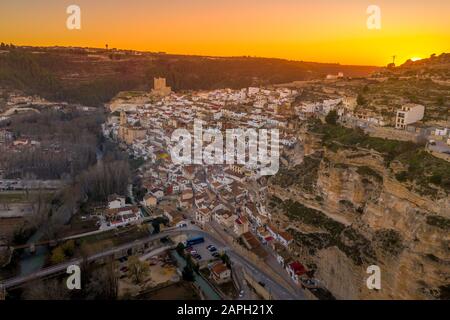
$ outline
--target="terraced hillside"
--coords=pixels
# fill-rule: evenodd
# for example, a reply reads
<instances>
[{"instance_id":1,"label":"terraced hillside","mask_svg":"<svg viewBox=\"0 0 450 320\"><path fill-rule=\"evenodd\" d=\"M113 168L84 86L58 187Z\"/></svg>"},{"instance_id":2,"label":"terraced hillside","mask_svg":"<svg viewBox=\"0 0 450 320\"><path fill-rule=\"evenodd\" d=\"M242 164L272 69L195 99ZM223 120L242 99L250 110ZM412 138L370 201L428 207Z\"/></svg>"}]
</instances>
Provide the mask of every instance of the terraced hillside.
<instances>
[{"instance_id":1,"label":"terraced hillside","mask_svg":"<svg viewBox=\"0 0 450 320\"><path fill-rule=\"evenodd\" d=\"M149 89L155 76L164 76L173 90L195 90L199 89L234 88L290 82L296 80L319 79L330 73L344 72L349 75L358 76L366 76L378 70L378 67L364 66L345 66L337 64L327 64L276 59L241 57L210 57L171 55L158 53L146 53L97 49L73 48L14 48L6 47L0 55L0 85L24 90L28 93L39 94L47 98L63 100L97 106L109 100L120 91Z\"/></svg>"}]
</instances>

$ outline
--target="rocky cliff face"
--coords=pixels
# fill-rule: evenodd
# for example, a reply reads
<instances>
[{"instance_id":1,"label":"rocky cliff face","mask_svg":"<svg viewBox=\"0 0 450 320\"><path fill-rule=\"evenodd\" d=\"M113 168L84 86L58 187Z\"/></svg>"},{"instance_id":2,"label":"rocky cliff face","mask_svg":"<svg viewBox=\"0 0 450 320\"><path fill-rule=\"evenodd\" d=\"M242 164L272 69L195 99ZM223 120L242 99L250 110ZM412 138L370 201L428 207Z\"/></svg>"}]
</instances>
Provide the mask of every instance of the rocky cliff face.
<instances>
[{"instance_id":1,"label":"rocky cliff face","mask_svg":"<svg viewBox=\"0 0 450 320\"><path fill-rule=\"evenodd\" d=\"M309 152L302 164L288 168L282 168L279 173L269 181L269 190L272 197L270 203L274 219L289 230L295 239L294 251L305 264L316 270L316 275L338 299L424 299L445 298L450 284L450 201L448 195L437 199L432 199L412 191L393 177L392 168L396 165L386 166L381 155L373 151L355 148L351 150L346 149L333 152L327 149L312 153L317 143L305 147ZM366 270L369 265L378 265L381 270L381 290L369 290L366 285L367 274Z\"/></svg>"}]
</instances>

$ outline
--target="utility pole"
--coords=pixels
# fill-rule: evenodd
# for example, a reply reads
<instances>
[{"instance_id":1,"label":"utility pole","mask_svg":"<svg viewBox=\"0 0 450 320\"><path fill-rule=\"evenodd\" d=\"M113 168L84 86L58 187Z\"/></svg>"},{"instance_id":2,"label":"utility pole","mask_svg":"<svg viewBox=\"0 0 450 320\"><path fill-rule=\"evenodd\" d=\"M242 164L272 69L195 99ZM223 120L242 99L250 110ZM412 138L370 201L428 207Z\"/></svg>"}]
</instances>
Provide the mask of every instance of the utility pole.
<instances>
[{"instance_id":1,"label":"utility pole","mask_svg":"<svg viewBox=\"0 0 450 320\"><path fill-rule=\"evenodd\" d=\"M393 55L392 58L393 58L393 62L391 63L395 64L396 55Z\"/></svg>"},{"instance_id":2,"label":"utility pole","mask_svg":"<svg viewBox=\"0 0 450 320\"><path fill-rule=\"evenodd\" d=\"M5 300L6 298L6 291L5 287L1 284L0 285L0 301Z\"/></svg>"}]
</instances>

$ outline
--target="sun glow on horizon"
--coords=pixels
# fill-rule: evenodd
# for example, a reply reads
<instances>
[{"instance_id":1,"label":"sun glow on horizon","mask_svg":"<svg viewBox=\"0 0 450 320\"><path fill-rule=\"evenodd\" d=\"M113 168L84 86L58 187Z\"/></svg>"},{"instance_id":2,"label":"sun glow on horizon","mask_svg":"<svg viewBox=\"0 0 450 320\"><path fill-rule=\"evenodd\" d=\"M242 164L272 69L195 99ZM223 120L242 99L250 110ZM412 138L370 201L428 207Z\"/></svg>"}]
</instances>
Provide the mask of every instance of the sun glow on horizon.
<instances>
[{"instance_id":1,"label":"sun glow on horizon","mask_svg":"<svg viewBox=\"0 0 450 320\"><path fill-rule=\"evenodd\" d=\"M450 52L450 21L447 14L450 9L450 1L428 0L426 6L418 0L403 1L377 0L381 13L381 30L371 30L367 28L367 4L360 0L343 0L339 1L321 0L213 0L129 0L125 2L117 0L76 0L81 12L81 30L70 30L66 29L67 1L42 0L0 1L0 41L17 45L103 47L107 43L113 48L181 54L220 56L250 56L280 58L295 60L343 64L384 66L391 62L393 54L397 56L397 62L428 57L434 53Z\"/></svg>"},{"instance_id":2,"label":"sun glow on horizon","mask_svg":"<svg viewBox=\"0 0 450 320\"><path fill-rule=\"evenodd\" d=\"M412 57L411 60L411 61L415 62L413 61L418 61L423 59L420 57Z\"/></svg>"}]
</instances>

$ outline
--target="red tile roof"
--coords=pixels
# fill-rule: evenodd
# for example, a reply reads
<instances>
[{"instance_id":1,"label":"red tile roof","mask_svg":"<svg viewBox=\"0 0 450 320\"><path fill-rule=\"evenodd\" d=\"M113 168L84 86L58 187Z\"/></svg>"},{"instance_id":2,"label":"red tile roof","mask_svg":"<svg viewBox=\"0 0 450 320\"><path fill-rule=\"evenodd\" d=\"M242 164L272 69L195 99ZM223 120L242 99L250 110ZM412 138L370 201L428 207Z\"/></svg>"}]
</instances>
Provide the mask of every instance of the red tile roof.
<instances>
[{"instance_id":1,"label":"red tile roof","mask_svg":"<svg viewBox=\"0 0 450 320\"><path fill-rule=\"evenodd\" d=\"M223 263L216 263L211 269L212 272L219 276L222 273L228 270L227 266Z\"/></svg>"},{"instance_id":2,"label":"red tile roof","mask_svg":"<svg viewBox=\"0 0 450 320\"><path fill-rule=\"evenodd\" d=\"M306 273L306 269L300 262L296 261L295 261L291 263L290 262L289 266L294 272L294 273L298 275L302 275L302 274Z\"/></svg>"}]
</instances>

